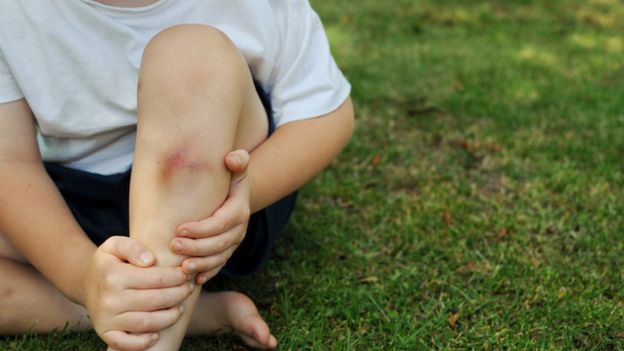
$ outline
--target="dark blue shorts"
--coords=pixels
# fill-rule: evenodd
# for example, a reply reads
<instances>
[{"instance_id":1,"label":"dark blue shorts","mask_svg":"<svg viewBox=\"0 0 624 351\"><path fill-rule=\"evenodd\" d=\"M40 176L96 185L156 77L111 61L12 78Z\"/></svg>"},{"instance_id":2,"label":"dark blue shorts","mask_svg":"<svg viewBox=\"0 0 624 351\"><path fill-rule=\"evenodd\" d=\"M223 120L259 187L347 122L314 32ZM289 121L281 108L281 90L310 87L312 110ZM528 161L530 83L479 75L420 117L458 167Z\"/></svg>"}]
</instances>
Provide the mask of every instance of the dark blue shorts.
<instances>
[{"instance_id":1,"label":"dark blue shorts","mask_svg":"<svg viewBox=\"0 0 624 351\"><path fill-rule=\"evenodd\" d=\"M50 163L45 163L46 170L60 191L77 221L93 242L98 246L111 236L118 235L128 235L129 229L129 216L128 205L131 169L123 173L108 175L101 175L73 169ZM278 234L288 221L295 204L297 193L294 192L270 206L253 214L250 219L245 238L221 272L224 276L235 277L241 277L249 275L258 270L267 259L270 249ZM269 97L257 83L256 85L259 95L266 110L269 120L269 135L275 129Z\"/></svg>"}]
</instances>

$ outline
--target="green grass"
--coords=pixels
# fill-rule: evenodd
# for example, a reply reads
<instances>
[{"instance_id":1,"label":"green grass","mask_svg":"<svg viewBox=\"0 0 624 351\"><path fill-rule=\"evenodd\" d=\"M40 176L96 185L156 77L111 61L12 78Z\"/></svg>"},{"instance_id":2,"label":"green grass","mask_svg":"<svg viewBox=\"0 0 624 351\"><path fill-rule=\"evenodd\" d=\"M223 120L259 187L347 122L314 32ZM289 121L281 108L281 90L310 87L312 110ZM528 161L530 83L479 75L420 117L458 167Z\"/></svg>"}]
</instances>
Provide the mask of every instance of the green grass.
<instances>
[{"instance_id":1,"label":"green grass","mask_svg":"<svg viewBox=\"0 0 624 351\"><path fill-rule=\"evenodd\" d=\"M238 289L253 297L280 341L282 350L504 350L624 350L624 61L624 4L618 0L513 1L315 0L313 4L325 22L335 56L354 87L358 126L352 142L331 168L304 188L293 221L279 242L269 265L255 279L216 283L220 287ZM47 337L28 337L0 340L0 350L89 350L103 347L93 334L60 334ZM221 350L242 349L235 338L189 339L184 350Z\"/></svg>"}]
</instances>

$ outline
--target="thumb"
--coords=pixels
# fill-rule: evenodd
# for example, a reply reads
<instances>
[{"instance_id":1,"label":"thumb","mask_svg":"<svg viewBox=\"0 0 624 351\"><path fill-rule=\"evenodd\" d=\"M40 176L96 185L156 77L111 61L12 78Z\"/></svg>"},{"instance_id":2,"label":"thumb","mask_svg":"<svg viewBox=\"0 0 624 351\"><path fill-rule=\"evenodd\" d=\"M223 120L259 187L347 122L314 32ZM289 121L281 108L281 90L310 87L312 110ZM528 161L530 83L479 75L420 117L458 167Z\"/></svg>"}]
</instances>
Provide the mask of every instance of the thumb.
<instances>
[{"instance_id":1,"label":"thumb","mask_svg":"<svg viewBox=\"0 0 624 351\"><path fill-rule=\"evenodd\" d=\"M246 177L246 173L249 162L250 157L248 152L244 149L240 149L231 152L226 155L225 160L226 167L233 173L231 183L237 183Z\"/></svg>"},{"instance_id":2,"label":"thumb","mask_svg":"<svg viewBox=\"0 0 624 351\"><path fill-rule=\"evenodd\" d=\"M103 251L112 255L123 261L127 261L136 266L141 267L149 267L155 263L155 258L153 254L137 241L128 237L114 236L104 242L100 247Z\"/></svg>"}]
</instances>

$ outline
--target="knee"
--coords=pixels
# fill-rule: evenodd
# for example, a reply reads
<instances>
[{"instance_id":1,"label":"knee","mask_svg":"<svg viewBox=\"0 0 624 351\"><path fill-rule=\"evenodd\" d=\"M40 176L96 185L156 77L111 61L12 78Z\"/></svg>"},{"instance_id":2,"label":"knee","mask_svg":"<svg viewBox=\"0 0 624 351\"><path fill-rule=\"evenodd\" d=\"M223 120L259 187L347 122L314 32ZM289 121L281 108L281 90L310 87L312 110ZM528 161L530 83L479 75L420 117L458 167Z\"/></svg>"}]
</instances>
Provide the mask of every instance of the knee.
<instances>
[{"instance_id":1,"label":"knee","mask_svg":"<svg viewBox=\"0 0 624 351\"><path fill-rule=\"evenodd\" d=\"M240 52L226 34L216 28L204 25L194 24L186 24L170 27L160 32L149 41L144 51L139 82L147 75L155 75L165 79L168 85L177 89L192 88L204 85L208 82L219 82L221 78L230 82L235 82L237 77L243 78L248 71L246 62Z\"/></svg>"},{"instance_id":2,"label":"knee","mask_svg":"<svg viewBox=\"0 0 624 351\"><path fill-rule=\"evenodd\" d=\"M217 28L205 25L195 24L183 24L170 27L163 30L157 34L147 43L143 56L143 61L156 60L176 60L169 63L199 63L206 64L207 59L211 61L221 59L221 63L227 63L225 60L231 58L230 55L241 56L234 44L226 34Z\"/></svg>"},{"instance_id":3,"label":"knee","mask_svg":"<svg viewBox=\"0 0 624 351\"><path fill-rule=\"evenodd\" d=\"M6 303L11 301L16 297L17 291L16 287L15 287L10 284L4 283L0 283L0 303Z\"/></svg>"},{"instance_id":4,"label":"knee","mask_svg":"<svg viewBox=\"0 0 624 351\"><path fill-rule=\"evenodd\" d=\"M18 293L17 288L7 281L0 282L0 311L2 311L0 314L0 335L13 334L12 329L15 325L17 321L17 317L15 314L15 310L14 306ZM0 265L2 265L2 259L0 259Z\"/></svg>"}]
</instances>

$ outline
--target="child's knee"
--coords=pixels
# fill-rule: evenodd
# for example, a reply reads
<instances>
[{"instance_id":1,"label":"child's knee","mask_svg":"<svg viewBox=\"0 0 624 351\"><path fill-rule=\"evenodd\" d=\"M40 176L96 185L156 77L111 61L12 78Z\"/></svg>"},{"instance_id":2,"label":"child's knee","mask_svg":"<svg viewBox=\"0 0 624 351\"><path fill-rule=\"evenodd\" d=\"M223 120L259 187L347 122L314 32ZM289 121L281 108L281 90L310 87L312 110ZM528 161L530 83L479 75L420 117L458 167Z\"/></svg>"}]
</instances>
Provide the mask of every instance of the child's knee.
<instances>
[{"instance_id":1,"label":"child's knee","mask_svg":"<svg viewBox=\"0 0 624 351\"><path fill-rule=\"evenodd\" d=\"M176 49L179 54L183 54L195 50L201 51L207 48L216 48L224 50L235 49L235 46L226 34L217 28L211 26L198 24L183 24L170 27L163 30L156 34L148 43L145 50L148 55L153 51L162 50Z\"/></svg>"},{"instance_id":2,"label":"child's knee","mask_svg":"<svg viewBox=\"0 0 624 351\"><path fill-rule=\"evenodd\" d=\"M177 91L188 92L189 88L192 92L205 88L206 84L222 84L223 81L236 82L238 78L244 79L248 73L248 68L242 55L226 34L216 28L204 25L192 24L185 24L171 27L164 30L153 37L147 45L144 51L139 82L139 88L146 75L156 75L167 81L168 85Z\"/></svg>"}]
</instances>

